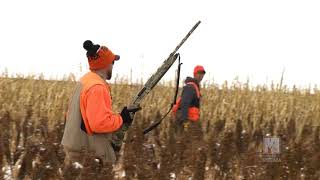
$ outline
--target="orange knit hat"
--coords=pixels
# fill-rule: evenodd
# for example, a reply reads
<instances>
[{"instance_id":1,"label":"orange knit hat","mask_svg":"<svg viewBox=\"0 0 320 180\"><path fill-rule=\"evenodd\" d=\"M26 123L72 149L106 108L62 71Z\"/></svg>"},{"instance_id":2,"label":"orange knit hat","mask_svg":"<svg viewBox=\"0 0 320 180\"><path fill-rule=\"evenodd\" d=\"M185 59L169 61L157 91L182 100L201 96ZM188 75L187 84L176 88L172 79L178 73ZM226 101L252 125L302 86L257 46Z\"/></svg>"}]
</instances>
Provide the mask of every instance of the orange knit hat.
<instances>
[{"instance_id":1,"label":"orange knit hat","mask_svg":"<svg viewBox=\"0 0 320 180\"><path fill-rule=\"evenodd\" d=\"M113 54L113 52L109 49L107 47L98 45L99 44L94 44L89 40L88 40L84 42L83 47L87 50L87 54L90 70L96 70L106 68L107 66L120 59L120 56L118 55Z\"/></svg>"}]
</instances>

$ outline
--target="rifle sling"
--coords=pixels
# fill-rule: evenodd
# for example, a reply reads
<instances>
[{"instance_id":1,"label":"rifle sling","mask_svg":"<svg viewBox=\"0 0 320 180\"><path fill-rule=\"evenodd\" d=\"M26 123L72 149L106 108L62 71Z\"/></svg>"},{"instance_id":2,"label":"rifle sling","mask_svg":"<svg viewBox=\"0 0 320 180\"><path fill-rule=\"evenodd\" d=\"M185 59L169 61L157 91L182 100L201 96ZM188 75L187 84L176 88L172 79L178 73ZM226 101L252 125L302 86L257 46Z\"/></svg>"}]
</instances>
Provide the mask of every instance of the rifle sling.
<instances>
[{"instance_id":1,"label":"rifle sling","mask_svg":"<svg viewBox=\"0 0 320 180\"><path fill-rule=\"evenodd\" d=\"M171 104L169 109L167 113L159 120L154 123L148 127L149 128L144 129L143 133L144 135L148 133L154 129L161 124L162 120L166 118L167 116L171 111L173 107L176 102L177 96L178 96L179 88L180 77L181 65L184 63L181 63L180 55L181 54L177 53L178 57L178 62L177 77L175 93L173 101Z\"/></svg>"}]
</instances>

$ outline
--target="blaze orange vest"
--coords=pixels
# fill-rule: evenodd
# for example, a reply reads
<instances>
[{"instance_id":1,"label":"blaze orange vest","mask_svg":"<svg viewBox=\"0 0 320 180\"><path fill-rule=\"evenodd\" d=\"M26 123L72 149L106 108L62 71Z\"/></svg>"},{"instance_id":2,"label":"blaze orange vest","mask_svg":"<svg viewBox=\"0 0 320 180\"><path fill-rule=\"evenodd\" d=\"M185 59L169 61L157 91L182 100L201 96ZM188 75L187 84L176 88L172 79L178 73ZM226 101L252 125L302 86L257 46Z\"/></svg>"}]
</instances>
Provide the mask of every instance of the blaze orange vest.
<instances>
[{"instance_id":1,"label":"blaze orange vest","mask_svg":"<svg viewBox=\"0 0 320 180\"><path fill-rule=\"evenodd\" d=\"M196 121L198 121L200 117L200 109L197 107L189 107L188 112L188 119L195 122ZM173 116L176 117L176 114L181 104L181 95L177 100L175 105L174 105L172 110L173 112ZM193 82L188 82L187 85L192 85L194 88L196 92L197 98L199 98L200 100L201 95L200 91L197 85Z\"/></svg>"},{"instance_id":2,"label":"blaze orange vest","mask_svg":"<svg viewBox=\"0 0 320 180\"><path fill-rule=\"evenodd\" d=\"M98 84L106 86L110 94L110 88L108 84L99 77L96 73L90 72L88 73L80 79L80 83L81 83L83 88L82 88L80 96L80 107L82 116L85 126L87 134L92 135L93 133L93 132L89 125L88 120L88 119L85 112L86 106L85 100L84 96L91 87Z\"/></svg>"}]
</instances>

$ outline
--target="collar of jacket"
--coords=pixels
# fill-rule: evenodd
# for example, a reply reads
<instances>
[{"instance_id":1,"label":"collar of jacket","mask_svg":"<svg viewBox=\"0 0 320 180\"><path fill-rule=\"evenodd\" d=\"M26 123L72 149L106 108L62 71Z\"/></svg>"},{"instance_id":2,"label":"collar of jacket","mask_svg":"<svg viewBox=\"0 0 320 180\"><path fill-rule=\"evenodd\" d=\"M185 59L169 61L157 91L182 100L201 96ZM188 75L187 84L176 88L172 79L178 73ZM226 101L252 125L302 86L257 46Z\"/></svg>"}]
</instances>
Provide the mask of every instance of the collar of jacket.
<instances>
[{"instance_id":1,"label":"collar of jacket","mask_svg":"<svg viewBox=\"0 0 320 180\"><path fill-rule=\"evenodd\" d=\"M185 85L186 84L190 82L191 82L195 83L198 87L200 87L199 83L196 79L191 77L187 77L185 81Z\"/></svg>"}]
</instances>

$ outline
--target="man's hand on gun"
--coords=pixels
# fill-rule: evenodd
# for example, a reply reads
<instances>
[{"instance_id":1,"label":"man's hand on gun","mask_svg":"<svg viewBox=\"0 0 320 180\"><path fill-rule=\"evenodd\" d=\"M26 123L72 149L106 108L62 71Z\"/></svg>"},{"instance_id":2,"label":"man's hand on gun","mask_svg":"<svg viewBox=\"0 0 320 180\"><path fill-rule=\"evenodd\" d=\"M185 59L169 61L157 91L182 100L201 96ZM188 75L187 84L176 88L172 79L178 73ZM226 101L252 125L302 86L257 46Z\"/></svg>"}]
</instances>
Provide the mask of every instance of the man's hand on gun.
<instances>
[{"instance_id":1,"label":"man's hand on gun","mask_svg":"<svg viewBox=\"0 0 320 180\"><path fill-rule=\"evenodd\" d=\"M119 152L121 148L121 146L124 136L125 133L131 125L132 124L135 113L141 110L142 108L139 106L134 106L130 105L132 106L125 106L120 113L121 116L123 120L123 124L121 128L116 132L113 135L112 142L111 144L115 152Z\"/></svg>"},{"instance_id":2,"label":"man's hand on gun","mask_svg":"<svg viewBox=\"0 0 320 180\"><path fill-rule=\"evenodd\" d=\"M122 110L120 114L123 120L123 125L127 126L125 127L130 127L132 123L134 115L134 114L142 109L140 106L125 106Z\"/></svg>"}]
</instances>

